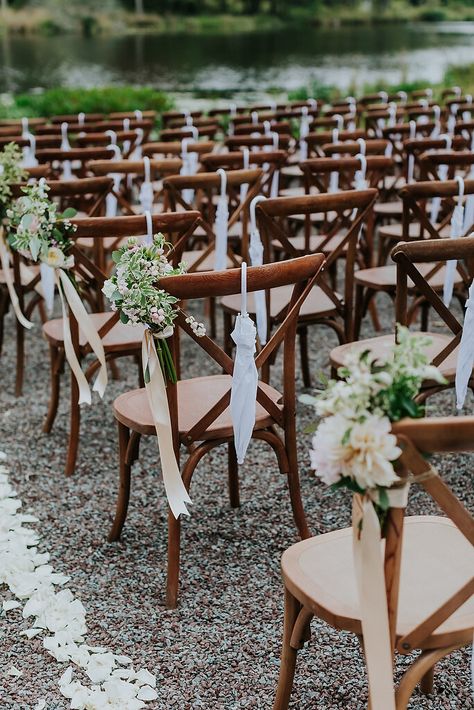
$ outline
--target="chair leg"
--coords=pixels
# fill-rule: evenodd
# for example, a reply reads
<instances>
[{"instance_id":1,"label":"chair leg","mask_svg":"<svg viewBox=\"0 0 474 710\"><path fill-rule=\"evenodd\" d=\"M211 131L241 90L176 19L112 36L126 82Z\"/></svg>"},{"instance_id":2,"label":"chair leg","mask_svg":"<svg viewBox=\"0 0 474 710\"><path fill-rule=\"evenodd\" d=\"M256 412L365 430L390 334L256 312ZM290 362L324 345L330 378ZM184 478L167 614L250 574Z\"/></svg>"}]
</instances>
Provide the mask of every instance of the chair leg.
<instances>
[{"instance_id":1,"label":"chair leg","mask_svg":"<svg viewBox=\"0 0 474 710\"><path fill-rule=\"evenodd\" d=\"M429 312L430 306L429 302L424 301L421 306L421 332L427 332L429 327Z\"/></svg>"},{"instance_id":2,"label":"chair leg","mask_svg":"<svg viewBox=\"0 0 474 710\"><path fill-rule=\"evenodd\" d=\"M79 442L80 420L79 391L78 385L75 377L71 370L71 395L70 418L70 428L68 446L66 465L65 470L66 476L70 476L74 473L76 462Z\"/></svg>"},{"instance_id":3,"label":"chair leg","mask_svg":"<svg viewBox=\"0 0 474 710\"><path fill-rule=\"evenodd\" d=\"M176 519L170 509L168 512L168 552L167 575L166 598L166 609L175 609L177 605L179 582L180 554L180 542L181 524L179 519Z\"/></svg>"},{"instance_id":4,"label":"chair leg","mask_svg":"<svg viewBox=\"0 0 474 710\"><path fill-rule=\"evenodd\" d=\"M288 465L287 477L291 504L295 523L299 532L301 539L308 539L311 535L307 523L302 501L301 496L296 445L296 433L293 428L290 432L288 426L285 437L285 446L288 458L289 467Z\"/></svg>"},{"instance_id":5,"label":"chair leg","mask_svg":"<svg viewBox=\"0 0 474 710\"><path fill-rule=\"evenodd\" d=\"M131 466L127 459L128 448L130 439L130 433L128 427L118 421L119 457L119 471L120 481L114 521L107 540L111 542L119 540L126 519L130 495L131 475Z\"/></svg>"},{"instance_id":6,"label":"chair leg","mask_svg":"<svg viewBox=\"0 0 474 710\"><path fill-rule=\"evenodd\" d=\"M232 441L228 443L228 476L229 494L230 504L232 508L236 508L240 507L239 482L238 465L234 442Z\"/></svg>"},{"instance_id":7,"label":"chair leg","mask_svg":"<svg viewBox=\"0 0 474 710\"><path fill-rule=\"evenodd\" d=\"M110 359L109 363L111 374L112 379L117 381L120 380L120 371L117 363L115 359Z\"/></svg>"},{"instance_id":8,"label":"chair leg","mask_svg":"<svg viewBox=\"0 0 474 710\"><path fill-rule=\"evenodd\" d=\"M291 639L294 626L300 610L300 605L296 598L285 588L285 600L284 623L283 640L281 658L280 671L276 695L272 710L287 710L293 685L297 658L297 649L291 646Z\"/></svg>"},{"instance_id":9,"label":"chair leg","mask_svg":"<svg viewBox=\"0 0 474 710\"><path fill-rule=\"evenodd\" d=\"M434 681L434 677L435 665L433 665L425 674L422 678L420 682L420 689L423 694L431 694L433 691Z\"/></svg>"},{"instance_id":10,"label":"chair leg","mask_svg":"<svg viewBox=\"0 0 474 710\"><path fill-rule=\"evenodd\" d=\"M299 337L300 353L303 383L306 388L311 388L311 377L309 364L308 349L308 331L307 327L303 327L298 330Z\"/></svg>"},{"instance_id":11,"label":"chair leg","mask_svg":"<svg viewBox=\"0 0 474 710\"><path fill-rule=\"evenodd\" d=\"M24 361L25 357L24 350L25 328L16 320L16 330L17 352L16 371L15 394L16 398L22 395L24 375Z\"/></svg>"},{"instance_id":12,"label":"chair leg","mask_svg":"<svg viewBox=\"0 0 474 710\"><path fill-rule=\"evenodd\" d=\"M59 402L61 373L63 357L62 352L57 348L51 345L50 346L51 383L51 390L47 416L43 425L43 432L50 433L56 416Z\"/></svg>"}]
</instances>

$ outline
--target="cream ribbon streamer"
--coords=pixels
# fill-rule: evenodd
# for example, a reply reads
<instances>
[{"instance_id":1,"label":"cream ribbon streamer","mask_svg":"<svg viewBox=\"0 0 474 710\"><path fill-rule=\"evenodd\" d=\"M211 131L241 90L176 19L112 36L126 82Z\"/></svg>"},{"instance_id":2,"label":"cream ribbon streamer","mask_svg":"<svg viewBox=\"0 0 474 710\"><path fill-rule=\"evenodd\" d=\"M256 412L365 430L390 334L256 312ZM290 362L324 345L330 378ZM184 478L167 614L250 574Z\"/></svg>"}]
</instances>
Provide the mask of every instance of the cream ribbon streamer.
<instances>
[{"instance_id":1,"label":"cream ribbon streamer","mask_svg":"<svg viewBox=\"0 0 474 710\"><path fill-rule=\"evenodd\" d=\"M451 222L451 229L450 238L455 239L463 236L464 214L464 207L462 203L465 188L463 178L457 175L456 179L459 187L457 202L452 215ZM457 260L453 259L446 262L445 273L445 277L443 291L443 301L446 308L450 305L453 293L456 270Z\"/></svg>"},{"instance_id":2,"label":"cream ribbon streamer","mask_svg":"<svg viewBox=\"0 0 474 710\"><path fill-rule=\"evenodd\" d=\"M52 314L54 306L54 299L56 279L55 278L55 269L52 267L45 263L40 263L40 270L42 293L45 301L46 311L49 317Z\"/></svg>"},{"instance_id":3,"label":"cream ribbon streamer","mask_svg":"<svg viewBox=\"0 0 474 710\"><path fill-rule=\"evenodd\" d=\"M407 183L409 184L413 182L414 177L415 157L412 151L408 154L407 169ZM409 123L409 136L410 140L415 139L417 132L417 123L412 119Z\"/></svg>"},{"instance_id":4,"label":"cream ribbon streamer","mask_svg":"<svg viewBox=\"0 0 474 710\"><path fill-rule=\"evenodd\" d=\"M329 186L328 192L335 193L339 191L339 173L337 170L330 173ZM337 143L339 139L339 128L334 128L332 132L332 142ZM332 159L339 159L339 154L334 154Z\"/></svg>"},{"instance_id":5,"label":"cream ribbon streamer","mask_svg":"<svg viewBox=\"0 0 474 710\"><path fill-rule=\"evenodd\" d=\"M67 360L76 379L79 389L79 404L86 403L91 405L91 395L88 382L82 370L73 346L70 328L70 323L65 301L67 302L78 323L80 329L85 336L100 364L100 368L92 389L98 392L102 398L107 384L107 369L103 345L99 335L76 290L64 270L58 268L55 274L61 301L62 312L64 348Z\"/></svg>"},{"instance_id":6,"label":"cream ribbon streamer","mask_svg":"<svg viewBox=\"0 0 474 710\"><path fill-rule=\"evenodd\" d=\"M151 180L150 158L146 155L143 159L144 171L144 179L140 188L139 197L139 201L143 213L151 212L153 207L154 195L153 186Z\"/></svg>"},{"instance_id":7,"label":"cream ribbon streamer","mask_svg":"<svg viewBox=\"0 0 474 710\"><path fill-rule=\"evenodd\" d=\"M472 283L469 290L469 296L465 305L466 310L465 313L462 333L457 360L455 380L456 404L458 411L463 408L470 379L471 378L474 365L474 283Z\"/></svg>"},{"instance_id":8,"label":"cream ribbon streamer","mask_svg":"<svg viewBox=\"0 0 474 710\"><path fill-rule=\"evenodd\" d=\"M248 146L243 146L242 151L243 169L248 171L250 162L250 152ZM240 186L240 202L243 203L247 195L248 191L249 183L245 183ZM242 219L244 216L242 213Z\"/></svg>"},{"instance_id":9,"label":"cream ribbon streamer","mask_svg":"<svg viewBox=\"0 0 474 710\"><path fill-rule=\"evenodd\" d=\"M247 310L247 264L242 261L241 272L241 312L237 315L234 330L230 334L236 345L236 352L232 380L230 405L234 436L234 441L238 464L243 464L248 446L250 442L255 424L256 414L256 399L258 383L258 373L255 363L256 339L256 331L255 324L249 316Z\"/></svg>"},{"instance_id":10,"label":"cream ribbon streamer","mask_svg":"<svg viewBox=\"0 0 474 710\"><path fill-rule=\"evenodd\" d=\"M308 150L307 137L310 131L310 123L309 110L307 106L303 106L301 112L302 113L300 123L299 148L300 146L300 160L306 160L308 156Z\"/></svg>"},{"instance_id":11,"label":"cream ribbon streamer","mask_svg":"<svg viewBox=\"0 0 474 710\"><path fill-rule=\"evenodd\" d=\"M12 306L16 317L22 326L28 329L32 328L34 324L25 317L21 311L21 310L18 298L14 285L10 268L10 260L8 251L6 246L3 227L0 227L0 261L9 295Z\"/></svg>"},{"instance_id":12,"label":"cream ribbon streamer","mask_svg":"<svg viewBox=\"0 0 474 710\"><path fill-rule=\"evenodd\" d=\"M115 217L117 214L118 201L116 196L111 191L106 196L106 217ZM122 177L121 173L112 172L108 174L113 180L113 190L116 194L119 190ZM112 163L120 160L122 156L120 149L116 144L110 143L107 147L114 152L114 156L111 161Z\"/></svg>"},{"instance_id":13,"label":"cream ribbon streamer","mask_svg":"<svg viewBox=\"0 0 474 710\"><path fill-rule=\"evenodd\" d=\"M194 175L197 171L198 165L198 153L191 151L190 153L188 149L190 143L194 142L194 138L183 138L181 142L181 152L182 166L180 172L181 175L188 176ZM183 200L189 204L193 203L194 195L194 190L189 188L182 190L182 194Z\"/></svg>"},{"instance_id":14,"label":"cream ribbon streamer","mask_svg":"<svg viewBox=\"0 0 474 710\"><path fill-rule=\"evenodd\" d=\"M229 215L229 211L227 195L227 175L224 169L221 168L216 171L221 180L220 189L220 194L217 205L215 223L215 251L214 270L218 271L226 269L227 263L228 224Z\"/></svg>"},{"instance_id":15,"label":"cream ribbon streamer","mask_svg":"<svg viewBox=\"0 0 474 710\"><path fill-rule=\"evenodd\" d=\"M189 515L186 505L192 502L182 480L175 456L169 408L164 377L159 361L153 336L149 329L145 329L142 343L142 364L144 375L146 392L157 436L164 486L170 508L176 520L182 514Z\"/></svg>"},{"instance_id":16,"label":"cream ribbon streamer","mask_svg":"<svg viewBox=\"0 0 474 710\"><path fill-rule=\"evenodd\" d=\"M437 196L432 199L430 215L430 219L433 224L437 223L440 208L441 204L441 198ZM449 167L445 164L443 164L438 166L438 178L441 182L447 180ZM452 137L449 135L445 135L443 136L439 136L440 139L444 138L446 145L446 150L450 150L452 143Z\"/></svg>"},{"instance_id":17,"label":"cream ribbon streamer","mask_svg":"<svg viewBox=\"0 0 474 710\"><path fill-rule=\"evenodd\" d=\"M62 138L60 147L61 151L69 152L71 148L68 137L68 122L62 122L61 125L61 134ZM70 160L64 160L63 165L62 180L70 180L72 177L72 166Z\"/></svg>"},{"instance_id":18,"label":"cream ribbon streamer","mask_svg":"<svg viewBox=\"0 0 474 710\"><path fill-rule=\"evenodd\" d=\"M256 221L256 215L255 210L258 203L266 199L263 195L254 197L250 205L250 237L249 254L252 266L259 266L263 264L264 249ZM255 310L258 336L261 346L267 343L267 312L265 295L265 291L255 291L254 296Z\"/></svg>"},{"instance_id":19,"label":"cream ribbon streamer","mask_svg":"<svg viewBox=\"0 0 474 710\"><path fill-rule=\"evenodd\" d=\"M391 644L384 569L384 555L379 521L370 495L363 497L361 511L356 504L353 509L353 548L354 568L359 598L359 605L367 670L369 682L369 691L372 710L396 710L393 677L393 650ZM409 484L399 488L387 489L390 507L406 508Z\"/></svg>"}]
</instances>

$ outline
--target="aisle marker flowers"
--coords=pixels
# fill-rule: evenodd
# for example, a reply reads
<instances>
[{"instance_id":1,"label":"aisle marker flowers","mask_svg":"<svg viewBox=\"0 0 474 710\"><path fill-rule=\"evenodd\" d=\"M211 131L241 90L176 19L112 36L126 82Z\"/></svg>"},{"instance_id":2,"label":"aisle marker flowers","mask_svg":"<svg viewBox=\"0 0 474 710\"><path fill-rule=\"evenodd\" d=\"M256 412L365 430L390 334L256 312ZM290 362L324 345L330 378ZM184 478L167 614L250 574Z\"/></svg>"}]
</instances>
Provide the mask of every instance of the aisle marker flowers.
<instances>
[{"instance_id":1,"label":"aisle marker flowers","mask_svg":"<svg viewBox=\"0 0 474 710\"><path fill-rule=\"evenodd\" d=\"M410 335L408 329L398 326L397 343L383 358L377 358L368 350L350 355L338 373L341 379L330 381L325 391L317 397L302 396L302 400L313 405L321 420L312 441L311 464L319 478L333 489L344 487L361 496L360 505L355 500L353 507L353 536L354 568L357 584L372 707L395 710L393 679L393 663L385 584L382 538L385 519L389 508L406 508L409 484L397 475L396 466L402 451L397 444L397 439L391 432L391 424L405 417L416 418L424 416L424 408L416 402L423 380L446 384L438 368L430 365L426 352L431 341L428 337Z\"/></svg>"},{"instance_id":2,"label":"aisle marker flowers","mask_svg":"<svg viewBox=\"0 0 474 710\"><path fill-rule=\"evenodd\" d=\"M104 283L103 291L112 304L112 308L119 311L122 323L141 324L145 326L142 344L142 365L147 396L157 435L165 490L172 513L177 518L182 514L189 514L186 506L191 500L183 483L174 451L171 423L166 388L167 381L175 384L177 380L175 365L167 340L174 332L174 322L178 314L178 299L161 288L156 288L156 282L166 276L184 274L186 270L185 264L181 263L174 269L167 256L170 247L162 233L155 234L151 244L140 243L137 238L130 238L125 245L112 254L116 267L115 274ZM205 327L192 317L188 317L187 322L198 337L205 336Z\"/></svg>"},{"instance_id":3,"label":"aisle marker flowers","mask_svg":"<svg viewBox=\"0 0 474 710\"><path fill-rule=\"evenodd\" d=\"M30 627L20 632L28 639L43 635L43 647L57 662L69 665L59 679L60 694L71 701L69 707L76 710L139 710L157 697L155 676L145 669L135 671L129 656L113 653L105 648L88 645L85 638L87 633L86 611L80 600L76 599L69 588L63 588L71 578L55 571L49 563L50 555L39 551L40 537L29 524L40 522L35 516L21 512L22 504L9 480L5 454L0 451L0 585L6 585L14 596L21 601L7 600L2 601L2 613L7 614L23 606L22 617L30 621ZM85 684L73 678L74 666L82 670L82 676L88 678L90 683ZM12 678L20 678L23 672L11 665L7 672ZM44 699L40 699L35 707L39 709L47 707Z\"/></svg>"},{"instance_id":4,"label":"aisle marker flowers","mask_svg":"<svg viewBox=\"0 0 474 710\"><path fill-rule=\"evenodd\" d=\"M7 219L8 241L11 247L28 259L40 263L43 292L48 312L52 311L55 286L57 286L60 297L62 309L63 337L65 353L78 385L79 391L79 404L86 403L91 405L91 394L88 381L82 370L73 345L66 302L78 323L100 364L99 372L94 383L93 389L103 396L107 383L107 372L104 348L96 329L79 296L71 270L74 265L74 256L70 253L73 246L72 236L77 228L69 221L77 212L70 207L62 214L58 213L56 204L48 198L49 187L43 178L38 183L25 186L23 190L24 194L7 209Z\"/></svg>"}]
</instances>

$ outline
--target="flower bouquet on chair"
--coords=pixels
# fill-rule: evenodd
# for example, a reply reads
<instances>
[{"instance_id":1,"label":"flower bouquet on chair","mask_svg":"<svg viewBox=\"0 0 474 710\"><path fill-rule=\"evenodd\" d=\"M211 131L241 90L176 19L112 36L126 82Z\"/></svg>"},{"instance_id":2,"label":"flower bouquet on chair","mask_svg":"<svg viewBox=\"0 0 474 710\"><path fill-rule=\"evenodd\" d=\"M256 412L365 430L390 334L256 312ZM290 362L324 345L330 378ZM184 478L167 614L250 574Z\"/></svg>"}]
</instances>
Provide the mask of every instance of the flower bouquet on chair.
<instances>
[{"instance_id":1,"label":"flower bouquet on chair","mask_svg":"<svg viewBox=\"0 0 474 710\"><path fill-rule=\"evenodd\" d=\"M304 396L303 400L313 405L321 419L312 440L311 463L318 477L334 489L345 487L354 493L353 514L353 561L359 599L360 614L371 696L372 707L395 710L393 679L393 650L387 602L387 590L384 572L384 547L382 539L385 535L391 509L405 509L410 480L397 474L397 462L402 453L396 438L391 432L391 424L405 417L416 418L423 416L424 408L416 401L423 381L430 380L444 384L445 380L437 368L429 364L426 350L430 338L410 335L408 328L397 326L397 342L383 358L377 358L369 350L351 355L338 373L341 379L330 381L325 391L317 397Z\"/></svg>"},{"instance_id":2,"label":"flower bouquet on chair","mask_svg":"<svg viewBox=\"0 0 474 710\"><path fill-rule=\"evenodd\" d=\"M182 481L174 450L171 421L166 388L168 382L173 384L177 382L176 368L167 339L173 335L178 311L178 299L155 285L159 280L166 276L185 274L186 268L182 262L175 269L168 259L170 245L166 243L164 235L159 233L153 236L150 243L142 243L136 238L129 238L125 245L113 253L115 272L104 284L102 291L111 302L112 309L119 312L121 323L145 326L142 344L142 367L147 397L157 436L166 495L173 515L178 518L181 513L188 514L187 505L191 500ZM205 327L190 316L187 321L196 335L200 337L205 336Z\"/></svg>"},{"instance_id":3,"label":"flower bouquet on chair","mask_svg":"<svg viewBox=\"0 0 474 710\"><path fill-rule=\"evenodd\" d=\"M107 384L107 372L103 345L95 327L80 298L72 271L74 263L72 236L77 228L69 219L77 214L75 209L69 208L60 214L55 203L48 198L49 188L43 177L38 183L27 185L23 188L23 195L11 204L7 211L7 222L8 242L13 249L23 256L35 262L40 262L42 294L45 300L47 312L52 313L56 285L61 299L64 347L66 357L77 381L79 389L79 403L91 403L91 394L87 379L82 371L72 339L66 302L90 345L100 364L100 369L93 388L102 398Z\"/></svg>"}]
</instances>

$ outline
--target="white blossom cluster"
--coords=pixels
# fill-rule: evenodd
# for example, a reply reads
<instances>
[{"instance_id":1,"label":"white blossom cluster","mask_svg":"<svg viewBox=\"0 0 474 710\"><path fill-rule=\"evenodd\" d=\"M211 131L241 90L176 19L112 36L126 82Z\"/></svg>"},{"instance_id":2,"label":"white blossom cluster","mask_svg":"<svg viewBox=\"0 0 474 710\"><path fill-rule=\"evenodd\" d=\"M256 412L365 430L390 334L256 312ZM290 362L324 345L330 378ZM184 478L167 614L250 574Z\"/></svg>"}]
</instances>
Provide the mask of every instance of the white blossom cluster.
<instances>
[{"instance_id":1,"label":"white blossom cluster","mask_svg":"<svg viewBox=\"0 0 474 710\"><path fill-rule=\"evenodd\" d=\"M423 336L412 336L406 328L398 327L398 342L381 358L368 351L362 353L354 352L347 358L345 366L339 370L340 380L330 381L326 390L318 397L302 396L302 401L313 405L318 416L323 417L312 440L311 464L319 478L329 485L354 482L360 491L392 486L398 479L393 464L402 453L391 430L391 423L405 417L423 416L423 409L414 401L423 381L431 380L443 384L445 380L436 367L430 365L426 352L431 340Z\"/></svg>"},{"instance_id":2,"label":"white blossom cluster","mask_svg":"<svg viewBox=\"0 0 474 710\"><path fill-rule=\"evenodd\" d=\"M11 188L11 184L23 182L27 178L27 173L21 165L22 155L20 149L16 143L8 143L0 153L0 203L3 211L9 202L12 194Z\"/></svg>"},{"instance_id":3,"label":"white blossom cluster","mask_svg":"<svg viewBox=\"0 0 474 710\"><path fill-rule=\"evenodd\" d=\"M84 639L87 632L86 611L79 599L75 599L70 589L62 588L70 578L55 572L49 562L49 554L38 552L39 536L28 524L38 522L36 517L19 511L22 505L9 481L7 468L4 463L6 456L0 452L0 585L6 585L14 596L24 603L22 614L24 619L32 619L28 628L20 633L29 639L44 633L43 647L61 664L70 664L59 679L59 688L62 695L70 700L70 708L76 710L138 710L157 697L155 676L144 669L134 671L130 657L113 653L104 648L89 646ZM21 608L22 604L14 600L4 600L2 604L3 614ZM91 680L88 686L72 678L75 665ZM23 673L13 666L6 672L13 677L20 677ZM36 710L46 707L45 700L39 700Z\"/></svg>"}]
</instances>

